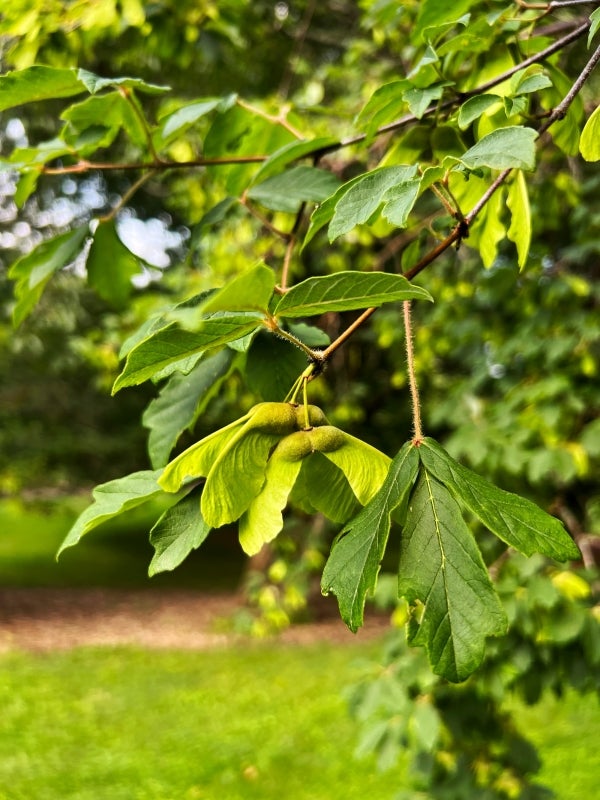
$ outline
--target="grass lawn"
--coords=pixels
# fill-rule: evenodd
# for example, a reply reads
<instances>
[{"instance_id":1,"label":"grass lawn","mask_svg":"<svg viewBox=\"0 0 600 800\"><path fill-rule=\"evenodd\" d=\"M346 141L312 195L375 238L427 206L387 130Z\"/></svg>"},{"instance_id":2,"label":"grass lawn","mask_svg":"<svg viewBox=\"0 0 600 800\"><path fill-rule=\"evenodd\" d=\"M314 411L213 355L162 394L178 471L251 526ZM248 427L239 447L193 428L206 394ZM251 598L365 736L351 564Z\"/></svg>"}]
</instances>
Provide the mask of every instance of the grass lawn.
<instances>
[{"instance_id":1,"label":"grass lawn","mask_svg":"<svg viewBox=\"0 0 600 800\"><path fill-rule=\"evenodd\" d=\"M43 655L9 654L0 658L0 800L282 800L391 800L402 785L403 765L388 773L377 773L372 759L353 761L357 729L347 715L341 689L358 676L360 657L377 655L378 643L347 645L278 646L271 644L197 652L148 652L132 649L83 649ZM559 800L595 798L599 781L596 737L600 716L597 702L571 695L565 703L546 702L533 709L519 709L519 717L530 728L546 762L541 778L556 791Z\"/></svg>"}]
</instances>

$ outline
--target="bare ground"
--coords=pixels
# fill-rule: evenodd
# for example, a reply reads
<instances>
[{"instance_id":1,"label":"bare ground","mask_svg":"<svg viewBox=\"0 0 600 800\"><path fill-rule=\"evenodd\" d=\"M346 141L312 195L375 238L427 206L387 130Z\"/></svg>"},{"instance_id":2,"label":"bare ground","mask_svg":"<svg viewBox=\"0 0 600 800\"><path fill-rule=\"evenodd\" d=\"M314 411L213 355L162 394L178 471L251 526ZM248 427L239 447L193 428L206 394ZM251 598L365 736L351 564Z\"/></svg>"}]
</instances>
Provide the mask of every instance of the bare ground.
<instances>
[{"instance_id":1,"label":"bare ground","mask_svg":"<svg viewBox=\"0 0 600 800\"><path fill-rule=\"evenodd\" d=\"M204 649L226 645L243 640L241 636L226 631L225 621L243 607L241 598L231 594L207 594L190 591L143 591L95 589L0 588L0 653L12 650L44 651L94 645L135 645L150 648ZM350 642L357 640L337 616L334 601L320 609L319 618L309 624L295 625L278 636L278 642L303 644L318 641ZM363 640L381 635L387 626L387 619L372 614L358 636Z\"/></svg>"}]
</instances>

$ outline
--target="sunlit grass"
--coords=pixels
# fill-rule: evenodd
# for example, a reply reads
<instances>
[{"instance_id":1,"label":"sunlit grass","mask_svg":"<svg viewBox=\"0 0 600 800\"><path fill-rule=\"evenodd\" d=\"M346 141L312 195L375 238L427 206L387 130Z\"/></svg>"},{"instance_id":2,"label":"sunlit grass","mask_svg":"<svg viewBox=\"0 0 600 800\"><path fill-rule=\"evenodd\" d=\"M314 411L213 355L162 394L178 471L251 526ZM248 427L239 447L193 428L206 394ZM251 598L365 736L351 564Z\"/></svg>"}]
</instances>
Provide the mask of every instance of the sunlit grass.
<instances>
[{"instance_id":1,"label":"sunlit grass","mask_svg":"<svg viewBox=\"0 0 600 800\"><path fill-rule=\"evenodd\" d=\"M353 760L357 731L355 723L348 717L341 690L359 676L358 658L376 656L379 645L357 643L349 645L286 646L267 644L194 652L86 648L43 655L11 654L0 657L0 800L272 800L333 800L392 799L403 783L405 762L392 772L378 773L372 760ZM600 714L597 703L574 695L559 703L548 700L532 709L518 709L517 717L539 745L545 763L541 779L555 790L559 800L594 797L598 787L597 730Z\"/></svg>"}]
</instances>

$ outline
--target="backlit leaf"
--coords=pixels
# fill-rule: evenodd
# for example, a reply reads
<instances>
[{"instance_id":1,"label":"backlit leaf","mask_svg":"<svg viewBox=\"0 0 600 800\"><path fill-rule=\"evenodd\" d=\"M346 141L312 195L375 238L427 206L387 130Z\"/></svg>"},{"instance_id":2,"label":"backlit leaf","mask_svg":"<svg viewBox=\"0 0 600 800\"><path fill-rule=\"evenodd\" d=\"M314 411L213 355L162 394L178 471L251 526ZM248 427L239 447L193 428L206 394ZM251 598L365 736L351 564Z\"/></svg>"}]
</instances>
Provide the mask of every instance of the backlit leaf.
<instances>
[{"instance_id":1,"label":"backlit leaf","mask_svg":"<svg viewBox=\"0 0 600 800\"><path fill-rule=\"evenodd\" d=\"M154 498L165 494L157 481L161 474L161 470L154 471L144 470L129 475L97 486L93 492L94 501L78 518L67 534L57 554L57 558L66 549L78 543L83 536L96 527L128 510L147 502Z\"/></svg>"},{"instance_id":2,"label":"backlit leaf","mask_svg":"<svg viewBox=\"0 0 600 800\"><path fill-rule=\"evenodd\" d=\"M414 619L409 629L409 644L425 646L433 671L454 682L465 680L480 664L484 656L486 636L504 634L507 625L505 616L476 543L464 521L457 503L445 487L423 469L409 503L405 526L402 531L398 592L412 604L421 603L423 607L421 619Z\"/></svg>"},{"instance_id":3,"label":"backlit leaf","mask_svg":"<svg viewBox=\"0 0 600 800\"><path fill-rule=\"evenodd\" d=\"M391 515L394 508L403 504L411 489L418 470L419 461L417 453L412 444L406 443L392 461L385 481L370 502L348 523L335 542L323 572L321 584L323 593L333 592L337 596L341 617L351 630L355 631L363 624L364 608L367 593L374 590L381 561L383 557L391 524Z\"/></svg>"},{"instance_id":4,"label":"backlit leaf","mask_svg":"<svg viewBox=\"0 0 600 800\"><path fill-rule=\"evenodd\" d=\"M26 103L42 100L67 97L83 93L85 89L75 69L64 69L47 66L32 66L22 70L10 72L0 77L0 112Z\"/></svg>"},{"instance_id":5,"label":"backlit leaf","mask_svg":"<svg viewBox=\"0 0 600 800\"><path fill-rule=\"evenodd\" d=\"M269 157L261 166L258 170L254 178L255 183L266 180L269 177L278 173L288 164L307 156L331 145L335 145L337 140L330 137L322 137L310 140L293 141L285 145L274 152Z\"/></svg>"},{"instance_id":6,"label":"backlit leaf","mask_svg":"<svg viewBox=\"0 0 600 800\"><path fill-rule=\"evenodd\" d=\"M362 273L354 271L343 271L335 274L310 278L296 285L282 297L275 309L275 314L285 317L299 317L319 315L331 311L351 310L379 306L389 302L412 299L433 300L426 290L413 285L402 276L385 273Z\"/></svg>"},{"instance_id":7,"label":"backlit leaf","mask_svg":"<svg viewBox=\"0 0 600 800\"><path fill-rule=\"evenodd\" d=\"M426 468L475 514L486 527L509 545L529 556L536 552L561 561L580 558L579 549L559 520L551 516L527 499L501 489L491 484L483 478L457 462L434 440L426 438L420 449L421 458Z\"/></svg>"},{"instance_id":8,"label":"backlit leaf","mask_svg":"<svg viewBox=\"0 0 600 800\"><path fill-rule=\"evenodd\" d=\"M206 538L211 529L204 521L201 514L199 504L199 497L197 492L192 492L165 512L150 531L150 542L155 549L155 553L149 566L148 573L150 577L161 572L173 570L195 549L199 547Z\"/></svg>"},{"instance_id":9,"label":"backlit leaf","mask_svg":"<svg viewBox=\"0 0 600 800\"><path fill-rule=\"evenodd\" d=\"M600 105L592 113L586 123L581 134L579 145L579 149L581 154L585 160L591 162L600 160Z\"/></svg>"},{"instance_id":10,"label":"backlit leaf","mask_svg":"<svg viewBox=\"0 0 600 800\"><path fill-rule=\"evenodd\" d=\"M506 236L517 245L518 263L521 270L525 265L527 260L531 241L532 229L531 213L527 188L523 171L518 171L514 179L510 184L508 189L507 204L511 212L511 223Z\"/></svg>"}]
</instances>

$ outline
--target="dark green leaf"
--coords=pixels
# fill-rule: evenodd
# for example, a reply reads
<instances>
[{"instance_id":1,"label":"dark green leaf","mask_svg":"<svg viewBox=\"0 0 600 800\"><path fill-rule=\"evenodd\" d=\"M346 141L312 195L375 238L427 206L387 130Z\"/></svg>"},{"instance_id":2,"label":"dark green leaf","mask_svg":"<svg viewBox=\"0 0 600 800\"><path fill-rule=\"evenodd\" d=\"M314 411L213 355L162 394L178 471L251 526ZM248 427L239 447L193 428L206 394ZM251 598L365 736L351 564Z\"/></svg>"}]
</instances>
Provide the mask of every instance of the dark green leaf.
<instances>
[{"instance_id":1,"label":"dark green leaf","mask_svg":"<svg viewBox=\"0 0 600 800\"><path fill-rule=\"evenodd\" d=\"M268 178L262 182L253 186L248 193L248 197L269 209L293 213L297 212L302 202L319 202L324 200L334 193L340 186L339 180L328 171L308 166L298 165L287 171Z\"/></svg>"},{"instance_id":2,"label":"dark green leaf","mask_svg":"<svg viewBox=\"0 0 600 800\"><path fill-rule=\"evenodd\" d=\"M433 671L454 682L465 680L480 664L484 656L486 636L503 634L506 629L506 618L474 539L463 519L457 503L445 487L423 469L409 503L405 526L402 533L399 572L399 594L413 604L418 602L424 604L421 617L413 622L409 635L409 644L425 646Z\"/></svg>"},{"instance_id":3,"label":"dark green leaf","mask_svg":"<svg viewBox=\"0 0 600 800\"><path fill-rule=\"evenodd\" d=\"M289 342L281 339L271 334L259 332L253 340L248 352L245 370L245 374L249 388L263 401L283 401L297 378L307 365L307 357L301 350Z\"/></svg>"},{"instance_id":4,"label":"dark green leaf","mask_svg":"<svg viewBox=\"0 0 600 800\"><path fill-rule=\"evenodd\" d=\"M57 557L66 549L78 543L83 536L96 527L128 510L147 502L158 496L166 496L157 482L162 470L152 471L146 470L133 473L125 477L114 480L98 486L93 491L94 502L80 515L66 536L57 553Z\"/></svg>"},{"instance_id":5,"label":"dark green leaf","mask_svg":"<svg viewBox=\"0 0 600 800\"><path fill-rule=\"evenodd\" d=\"M402 276L385 273L363 273L352 271L346 271L330 275L310 278L296 285L281 298L275 310L275 314L285 317L297 317L312 316L332 311L339 311L375 307L390 302L412 299L432 299L428 292L420 287L414 286Z\"/></svg>"},{"instance_id":6,"label":"dark green leaf","mask_svg":"<svg viewBox=\"0 0 600 800\"><path fill-rule=\"evenodd\" d=\"M122 242L118 236L114 219L98 223L86 262L88 282L104 300L118 308L123 307L131 294L132 286L131 280L133 276L140 273L140 263L138 259Z\"/></svg>"},{"instance_id":7,"label":"dark green leaf","mask_svg":"<svg viewBox=\"0 0 600 800\"><path fill-rule=\"evenodd\" d=\"M526 499L498 488L457 462L433 439L425 438L420 450L421 458L426 468L475 514L487 528L509 545L529 556L536 552L559 560L576 559L580 558L579 550L558 519L554 518Z\"/></svg>"},{"instance_id":8,"label":"dark green leaf","mask_svg":"<svg viewBox=\"0 0 600 800\"><path fill-rule=\"evenodd\" d=\"M112 394L127 386L137 385L160 373L167 367L190 357L195 357L209 348L214 348L243 336L260 325L260 317L252 317L248 315L216 315L203 321L201 329L195 332L182 330L174 325L161 329L138 344L129 352L124 369L115 382Z\"/></svg>"},{"instance_id":9,"label":"dark green leaf","mask_svg":"<svg viewBox=\"0 0 600 800\"><path fill-rule=\"evenodd\" d=\"M407 442L392 461L388 474L381 488L368 504L346 526L334 544L323 572L321 585L323 593L333 592L337 596L341 617L354 633L363 623L364 607L367 593L374 590L381 561L383 557L391 524L391 512L398 506L403 504L411 489L418 471L419 458L413 445Z\"/></svg>"},{"instance_id":10,"label":"dark green leaf","mask_svg":"<svg viewBox=\"0 0 600 800\"><path fill-rule=\"evenodd\" d=\"M158 397L151 401L144 412L142 419L143 425L150 430L148 441L148 450L153 467L164 466L181 433L192 425L195 420L218 390L229 373L234 356L231 350L226 348L213 355L203 359L187 374L176 373L163 388Z\"/></svg>"},{"instance_id":11,"label":"dark green leaf","mask_svg":"<svg viewBox=\"0 0 600 800\"><path fill-rule=\"evenodd\" d=\"M192 551L200 546L208 535L211 529L205 522L201 516L199 493L193 490L190 494L166 511L160 518L150 532L150 541L155 550L148 572L150 577L158 573L175 569Z\"/></svg>"},{"instance_id":12,"label":"dark green leaf","mask_svg":"<svg viewBox=\"0 0 600 800\"><path fill-rule=\"evenodd\" d=\"M13 318L15 325L19 325L29 314L39 299L47 283L54 273L71 263L80 252L89 230L87 225L83 225L73 230L43 242L26 255L17 260L10 268L8 274L10 278L16 281L15 293L17 301L13 313Z\"/></svg>"},{"instance_id":13,"label":"dark green leaf","mask_svg":"<svg viewBox=\"0 0 600 800\"><path fill-rule=\"evenodd\" d=\"M417 172L417 165L411 166L399 166L378 168L364 175L347 189L335 207L334 213L329 226L328 233L330 242L351 230L358 225L367 222L379 207L385 194L391 187L414 178Z\"/></svg>"}]
</instances>

